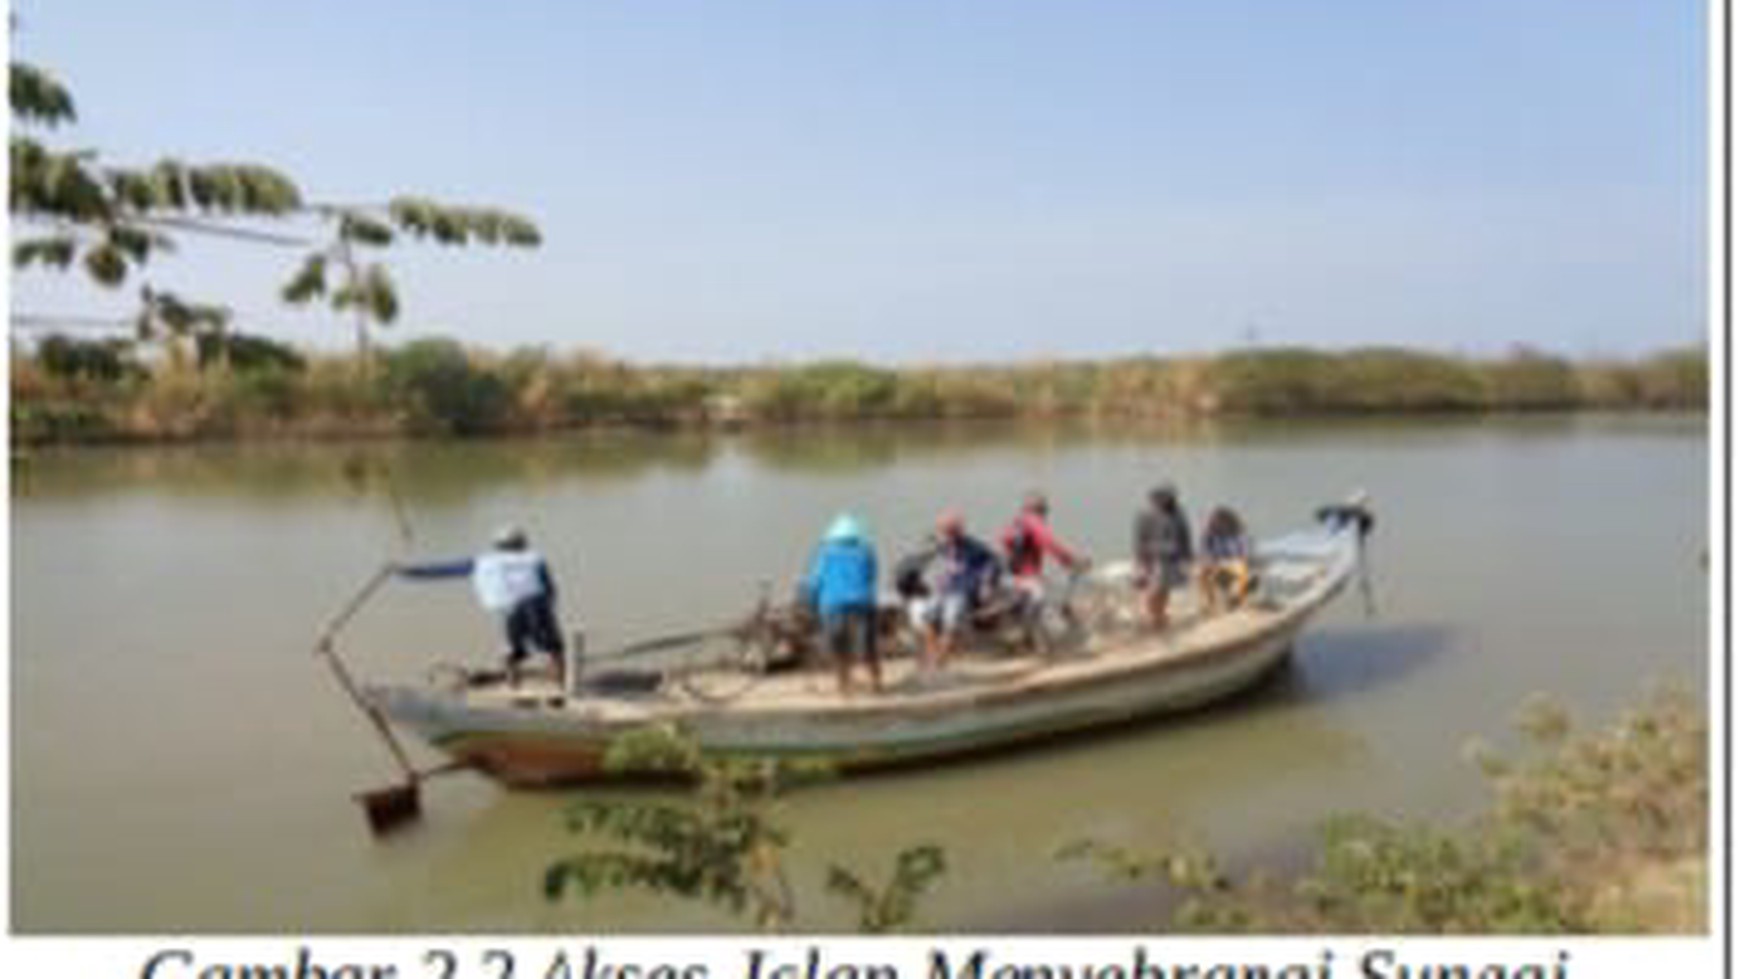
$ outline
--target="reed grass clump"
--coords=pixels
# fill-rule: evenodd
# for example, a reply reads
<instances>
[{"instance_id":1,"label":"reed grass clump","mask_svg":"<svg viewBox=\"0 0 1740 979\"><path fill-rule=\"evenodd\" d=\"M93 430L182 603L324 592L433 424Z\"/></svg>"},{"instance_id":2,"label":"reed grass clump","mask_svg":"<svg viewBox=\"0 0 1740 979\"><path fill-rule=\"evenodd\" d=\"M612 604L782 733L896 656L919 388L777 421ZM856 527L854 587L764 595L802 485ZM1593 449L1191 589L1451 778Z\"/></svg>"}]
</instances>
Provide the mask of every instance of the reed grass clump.
<instances>
[{"instance_id":1,"label":"reed grass clump","mask_svg":"<svg viewBox=\"0 0 1740 979\"><path fill-rule=\"evenodd\" d=\"M1312 413L1435 412L1474 411L1511 406L1494 399L1478 365L1456 358L1392 348L1367 348L1336 354L1302 348L1287 348L1226 354L1212 361L1208 382L1224 410L1260 415Z\"/></svg>"}]
</instances>

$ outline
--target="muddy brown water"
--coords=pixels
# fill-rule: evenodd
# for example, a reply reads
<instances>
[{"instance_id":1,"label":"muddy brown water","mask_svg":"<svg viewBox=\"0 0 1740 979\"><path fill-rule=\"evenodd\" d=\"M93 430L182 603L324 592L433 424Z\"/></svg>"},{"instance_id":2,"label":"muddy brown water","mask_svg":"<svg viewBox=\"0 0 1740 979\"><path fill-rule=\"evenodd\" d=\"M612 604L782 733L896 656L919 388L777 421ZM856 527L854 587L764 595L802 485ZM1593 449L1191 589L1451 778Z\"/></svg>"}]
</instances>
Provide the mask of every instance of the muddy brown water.
<instances>
[{"instance_id":1,"label":"muddy brown water","mask_svg":"<svg viewBox=\"0 0 1740 979\"><path fill-rule=\"evenodd\" d=\"M568 792L509 792L468 774L429 784L421 824L380 844L371 839L349 794L392 781L392 761L309 650L316 632L385 557L403 551L385 493L346 480L345 460L359 453L393 475L420 557L462 556L507 520L524 522L558 574L568 626L586 625L593 649L742 613L764 579L786 588L829 516L848 506L869 520L888 563L946 504L962 508L978 531L995 533L1027 487L1047 489L1059 532L1103 559L1124 556L1133 505L1161 477L1177 482L1196 521L1214 501L1236 504L1259 536L1297 526L1315 505L1365 487L1380 515L1371 551L1376 615L1350 590L1306 631L1288 671L1222 708L939 769L841 781L799 793L781 804L797 840L791 867L809 929L849 929L851 914L820 887L830 861L882 879L903 846L941 843L951 868L921 913L935 931L1138 928L1155 897L1053 854L1081 837L1148 850L1183 842L1237 855L1301 853L1327 815L1354 810L1453 818L1480 806L1483 787L1460 753L1471 736L1506 745L1515 710L1536 691L1600 720L1663 678L1703 691L1709 670L1708 427L1701 417L1586 417L1222 425L1179 429L970 426L815 428L724 435L609 435L518 441L80 450L38 453L14 464L11 521L11 909L19 933L639 932L733 928L725 915L642 894L548 904L539 890L545 865L583 845L562 826ZM496 637L462 583L389 587L341 638L349 663L367 676L418 677L438 662L485 661Z\"/></svg>"}]
</instances>

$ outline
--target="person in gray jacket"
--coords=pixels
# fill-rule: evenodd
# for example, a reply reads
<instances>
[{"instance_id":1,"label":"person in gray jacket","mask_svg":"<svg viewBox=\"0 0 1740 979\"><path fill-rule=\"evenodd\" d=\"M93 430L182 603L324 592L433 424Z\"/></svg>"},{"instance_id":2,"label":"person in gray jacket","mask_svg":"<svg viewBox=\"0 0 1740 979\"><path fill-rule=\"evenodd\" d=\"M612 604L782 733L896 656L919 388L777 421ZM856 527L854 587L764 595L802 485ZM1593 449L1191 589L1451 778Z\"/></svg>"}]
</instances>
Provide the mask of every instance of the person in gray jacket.
<instances>
[{"instance_id":1,"label":"person in gray jacket","mask_svg":"<svg viewBox=\"0 0 1740 979\"><path fill-rule=\"evenodd\" d=\"M1148 505L1137 514L1134 533L1134 561L1137 571L1136 584L1142 595L1149 626L1156 630L1165 628L1168 623L1168 605L1171 591L1186 584L1189 578L1188 569L1193 557L1190 525L1178 498L1176 487L1168 481L1151 491Z\"/></svg>"}]
</instances>

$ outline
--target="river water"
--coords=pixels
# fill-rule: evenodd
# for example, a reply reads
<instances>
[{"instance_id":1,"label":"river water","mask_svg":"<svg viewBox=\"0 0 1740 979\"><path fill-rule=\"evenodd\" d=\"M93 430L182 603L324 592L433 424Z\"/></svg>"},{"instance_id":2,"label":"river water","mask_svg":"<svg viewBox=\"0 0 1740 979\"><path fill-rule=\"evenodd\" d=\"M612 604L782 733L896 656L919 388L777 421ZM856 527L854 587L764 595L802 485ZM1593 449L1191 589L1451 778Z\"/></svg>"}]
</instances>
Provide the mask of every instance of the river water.
<instances>
[{"instance_id":1,"label":"river water","mask_svg":"<svg viewBox=\"0 0 1740 979\"><path fill-rule=\"evenodd\" d=\"M421 824L384 842L372 841L349 794L394 780L393 763L309 648L321 625L387 556L464 556L504 521L524 523L560 578L568 627L585 624L593 649L744 613L764 580L786 588L827 519L846 506L864 514L889 557L950 504L991 535L1030 486L1049 491L1057 530L1103 559L1125 556L1133 507L1158 479L1176 481L1196 520L1215 502L1235 504L1258 536L1300 526L1314 506L1365 487L1380 517L1371 550L1375 615L1352 588L1309 627L1288 670L1257 692L1219 709L935 770L839 781L789 796L780 807L797 840L791 865L808 929L849 930L848 910L820 887L830 861L883 880L900 848L931 841L946 848L950 872L921 907L924 926L937 931L1135 929L1156 918L1155 895L1053 854L1082 837L1148 851L1177 844L1211 847L1232 861L1299 854L1327 815L1349 811L1454 819L1481 806L1483 785L1461 752L1471 736L1507 746L1518 706L1538 691L1598 722L1664 679L1704 691L1709 668L1708 431L1703 418L1587 416L1466 421L1219 425L1178 429L978 426L817 428L731 435L604 435L520 441L62 451L14 461L11 521L11 909L19 933L199 932L298 933L713 931L735 927L723 914L641 895L547 904L540 891L544 867L584 844L563 827L564 792L508 792L467 773L427 784ZM343 634L341 648L353 668L372 677L418 677L437 661L482 661L496 637L462 583L391 586ZM354 458L390 476L413 538L404 547L385 480L354 481Z\"/></svg>"}]
</instances>

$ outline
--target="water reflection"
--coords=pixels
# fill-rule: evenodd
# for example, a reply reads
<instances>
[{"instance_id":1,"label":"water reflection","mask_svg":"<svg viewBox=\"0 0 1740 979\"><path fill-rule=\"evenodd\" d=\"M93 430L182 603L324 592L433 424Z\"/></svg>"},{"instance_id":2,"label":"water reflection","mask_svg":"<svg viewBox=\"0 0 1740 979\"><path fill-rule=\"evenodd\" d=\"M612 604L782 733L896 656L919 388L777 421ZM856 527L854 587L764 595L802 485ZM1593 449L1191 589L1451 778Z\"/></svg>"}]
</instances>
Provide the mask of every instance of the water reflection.
<instances>
[{"instance_id":1,"label":"water reflection","mask_svg":"<svg viewBox=\"0 0 1740 979\"><path fill-rule=\"evenodd\" d=\"M912 424L790 425L731 433L607 431L492 440L423 442L405 440L115 448L49 448L11 459L15 496L61 499L146 489L177 495L265 499L354 495L357 488L346 472L358 465L391 478L405 497L440 504L461 501L502 485L537 487L563 483L628 481L654 474L695 475L727 456L741 457L766 471L810 475L851 474L932 461L959 463L997 455L1044 457L1060 451L1194 448L1218 444L1301 448L1358 438L1374 445L1390 440L1413 447L1433 438L1489 438L1515 442L1560 442L1570 436L1702 433L1706 422L1697 416L1606 416L1532 415L1498 420L1456 417L1278 420L1119 421L1080 419L1043 423L961 421Z\"/></svg>"},{"instance_id":2,"label":"water reflection","mask_svg":"<svg viewBox=\"0 0 1740 979\"><path fill-rule=\"evenodd\" d=\"M15 466L14 495L65 499L146 489L175 496L216 496L259 500L345 497L358 495L357 470L376 478L385 475L405 498L437 504L463 501L502 485L540 487L570 481L601 482L628 481L656 473L691 475L707 469L719 454L721 439L705 433L660 436L602 433L580 437L433 443L391 442L209 446L119 450L66 449L42 452Z\"/></svg>"},{"instance_id":3,"label":"water reflection","mask_svg":"<svg viewBox=\"0 0 1740 979\"><path fill-rule=\"evenodd\" d=\"M1368 625L1358 628L1327 628L1302 634L1290 668L1282 672L1268 693L1284 703L1325 703L1355 700L1389 686L1410 682L1414 675L1428 671L1432 661L1452 648L1454 629L1442 624L1403 622Z\"/></svg>"},{"instance_id":4,"label":"water reflection","mask_svg":"<svg viewBox=\"0 0 1740 979\"><path fill-rule=\"evenodd\" d=\"M844 474L908 464L921 464L944 460L950 463L1000 455L1045 456L1089 445L1109 447L1211 441L1221 426L1205 422L1146 423L1139 425L1116 425L1085 419L1038 423L962 420L910 424L798 425L744 431L734 444L758 464L772 471L806 474Z\"/></svg>"}]
</instances>

